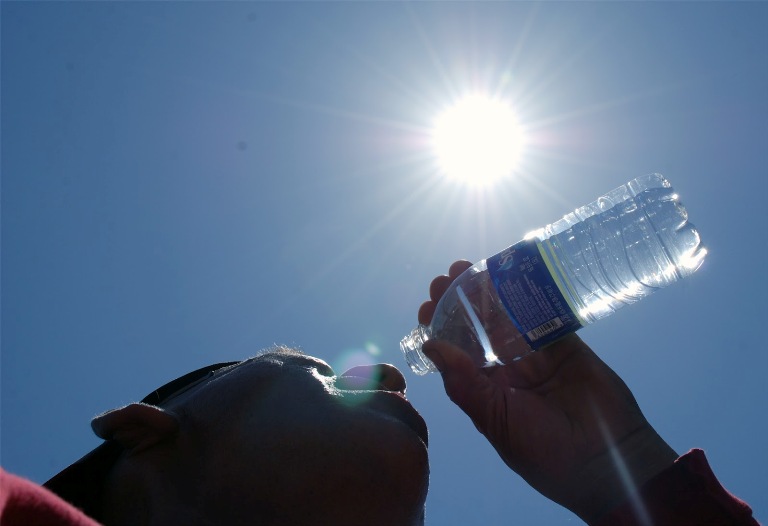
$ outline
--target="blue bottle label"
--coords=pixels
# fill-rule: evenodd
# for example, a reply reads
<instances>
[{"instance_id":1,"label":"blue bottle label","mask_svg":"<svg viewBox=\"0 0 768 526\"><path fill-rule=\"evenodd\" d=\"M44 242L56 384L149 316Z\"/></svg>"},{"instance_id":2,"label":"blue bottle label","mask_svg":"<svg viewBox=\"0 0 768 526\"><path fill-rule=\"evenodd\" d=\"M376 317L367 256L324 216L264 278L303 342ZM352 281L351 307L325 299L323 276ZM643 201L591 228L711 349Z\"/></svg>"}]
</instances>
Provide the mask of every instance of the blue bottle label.
<instances>
[{"instance_id":1,"label":"blue bottle label","mask_svg":"<svg viewBox=\"0 0 768 526\"><path fill-rule=\"evenodd\" d=\"M566 300L548 268L535 239L521 241L487 260L487 268L496 290L514 324L532 348L536 349L580 328L581 324Z\"/></svg>"}]
</instances>

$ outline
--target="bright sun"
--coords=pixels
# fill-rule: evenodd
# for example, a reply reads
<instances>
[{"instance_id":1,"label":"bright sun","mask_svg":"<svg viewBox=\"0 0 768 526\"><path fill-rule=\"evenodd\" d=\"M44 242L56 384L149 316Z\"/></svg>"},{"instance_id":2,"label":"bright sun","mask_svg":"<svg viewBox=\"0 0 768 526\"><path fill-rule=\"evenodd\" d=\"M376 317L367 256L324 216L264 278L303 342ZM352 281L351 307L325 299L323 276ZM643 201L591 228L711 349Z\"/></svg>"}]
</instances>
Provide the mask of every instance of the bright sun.
<instances>
[{"instance_id":1,"label":"bright sun","mask_svg":"<svg viewBox=\"0 0 768 526\"><path fill-rule=\"evenodd\" d=\"M517 166L525 141L523 132L513 108L507 102L482 95L471 95L462 99L437 117L432 134L433 143L441 170L448 177L477 186L486 186L512 173Z\"/></svg>"}]
</instances>

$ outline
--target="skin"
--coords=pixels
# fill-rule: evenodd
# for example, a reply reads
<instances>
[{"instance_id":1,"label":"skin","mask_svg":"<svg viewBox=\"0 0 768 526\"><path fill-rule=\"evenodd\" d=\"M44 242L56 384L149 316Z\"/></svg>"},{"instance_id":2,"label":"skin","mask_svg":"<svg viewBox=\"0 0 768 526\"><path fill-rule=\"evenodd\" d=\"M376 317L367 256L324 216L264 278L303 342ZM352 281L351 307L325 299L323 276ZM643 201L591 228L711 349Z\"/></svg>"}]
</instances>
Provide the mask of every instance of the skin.
<instances>
[{"instance_id":1,"label":"skin","mask_svg":"<svg viewBox=\"0 0 768 526\"><path fill-rule=\"evenodd\" d=\"M637 488L673 463L678 456L655 431L645 418L628 387L577 335L572 334L520 360L501 367L478 369L463 351L447 342L428 341L422 350L440 370L447 394L472 420L477 429L489 440L505 463L542 494L573 511L588 523L593 522L627 499L636 507L635 512L642 516L642 504L632 497ZM472 264L466 261L457 261L450 267L448 275L435 278L430 285L430 299L421 306L418 316L420 323L429 324L437 303L454 279Z\"/></svg>"},{"instance_id":2,"label":"skin","mask_svg":"<svg viewBox=\"0 0 768 526\"><path fill-rule=\"evenodd\" d=\"M390 365L356 368L337 377L321 359L289 352L264 355L217 374L212 380L170 402L165 408L132 404L97 417L92 424L99 437L118 441L127 451L114 468L106 489L103 522L111 524L423 524L428 477L425 424L404 400L405 382L400 371ZM577 336L572 334L510 365L479 370L465 352L448 342L428 341L422 350L440 369L447 395L466 413L507 464L537 490L591 524L628 498L646 481L671 465L677 456L646 420L626 384ZM472 264L461 260L430 284L430 299L419 308L419 323L429 324L438 301L455 278ZM636 501L638 515L642 515L642 505Z\"/></svg>"},{"instance_id":3,"label":"skin","mask_svg":"<svg viewBox=\"0 0 768 526\"><path fill-rule=\"evenodd\" d=\"M120 441L127 451L114 468L107 486L103 520L107 524L334 524L423 524L428 475L426 424L405 399L405 380L397 369L386 364L354 368L338 376L321 360L295 352L266 354L221 372L204 385L175 399L163 409L135 404L98 416L92 425L100 436Z\"/></svg>"}]
</instances>

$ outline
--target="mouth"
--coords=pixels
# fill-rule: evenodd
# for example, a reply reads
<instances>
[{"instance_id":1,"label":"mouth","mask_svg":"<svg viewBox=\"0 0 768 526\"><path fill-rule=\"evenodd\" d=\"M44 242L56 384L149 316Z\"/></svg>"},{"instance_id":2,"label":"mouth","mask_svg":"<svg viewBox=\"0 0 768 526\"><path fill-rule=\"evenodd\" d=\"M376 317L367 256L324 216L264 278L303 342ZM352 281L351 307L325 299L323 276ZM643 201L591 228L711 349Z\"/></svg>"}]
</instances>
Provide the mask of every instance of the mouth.
<instances>
[{"instance_id":1,"label":"mouth","mask_svg":"<svg viewBox=\"0 0 768 526\"><path fill-rule=\"evenodd\" d=\"M365 404L366 408L385 414L398 420L406 425L423 441L425 445L428 445L428 428L425 421L418 412L404 396L402 393L389 391L376 391Z\"/></svg>"}]
</instances>

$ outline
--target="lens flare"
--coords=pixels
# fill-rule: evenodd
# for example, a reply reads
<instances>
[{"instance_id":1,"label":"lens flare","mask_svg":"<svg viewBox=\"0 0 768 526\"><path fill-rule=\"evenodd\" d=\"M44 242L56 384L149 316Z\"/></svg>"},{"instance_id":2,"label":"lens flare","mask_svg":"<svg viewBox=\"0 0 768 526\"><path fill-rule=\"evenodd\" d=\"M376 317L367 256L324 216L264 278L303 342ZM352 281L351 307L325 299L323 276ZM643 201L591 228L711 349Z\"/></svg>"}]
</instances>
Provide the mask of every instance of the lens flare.
<instances>
[{"instance_id":1,"label":"lens flare","mask_svg":"<svg viewBox=\"0 0 768 526\"><path fill-rule=\"evenodd\" d=\"M333 360L332 365L335 371L340 374L355 367L372 365L376 363L371 354L365 350L357 348L359 349L349 349L345 350L341 353Z\"/></svg>"},{"instance_id":2,"label":"lens flare","mask_svg":"<svg viewBox=\"0 0 768 526\"><path fill-rule=\"evenodd\" d=\"M360 348L352 348L344 350L332 361L332 365L337 374L344 377L337 380L337 386L344 390L363 391L353 396L340 398L341 403L348 405L358 405L366 402L369 398L364 392L374 393L378 386L378 379L373 377L374 368L358 370L354 372L354 376L344 376L344 373L356 367L369 366L378 362L374 357L380 353L378 346L368 341Z\"/></svg>"}]
</instances>

